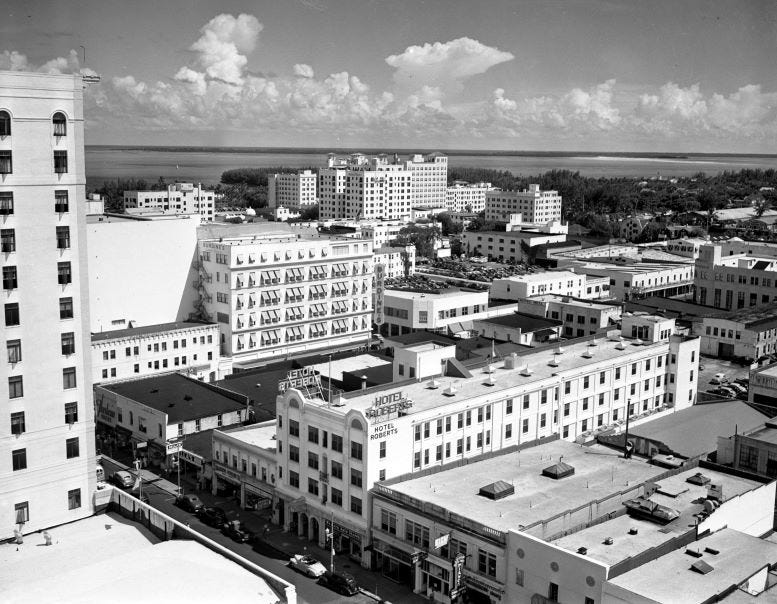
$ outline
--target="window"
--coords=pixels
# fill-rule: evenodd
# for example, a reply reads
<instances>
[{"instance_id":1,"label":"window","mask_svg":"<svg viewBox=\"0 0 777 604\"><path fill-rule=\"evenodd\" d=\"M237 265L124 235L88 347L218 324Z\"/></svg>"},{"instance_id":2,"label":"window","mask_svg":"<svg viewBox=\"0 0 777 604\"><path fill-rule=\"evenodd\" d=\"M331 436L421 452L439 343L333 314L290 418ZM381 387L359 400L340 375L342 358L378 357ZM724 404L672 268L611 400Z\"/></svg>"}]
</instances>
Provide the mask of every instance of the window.
<instances>
[{"instance_id":1,"label":"window","mask_svg":"<svg viewBox=\"0 0 777 604\"><path fill-rule=\"evenodd\" d=\"M75 339L74 332L70 332L61 334L61 349L63 355L70 355L75 353Z\"/></svg>"},{"instance_id":2,"label":"window","mask_svg":"<svg viewBox=\"0 0 777 604\"><path fill-rule=\"evenodd\" d=\"M5 305L4 311L5 315L5 326L15 326L20 324L19 306L18 303L9 303Z\"/></svg>"},{"instance_id":3,"label":"window","mask_svg":"<svg viewBox=\"0 0 777 604\"><path fill-rule=\"evenodd\" d=\"M331 502L334 504L342 507L342 492L338 489L331 487Z\"/></svg>"},{"instance_id":4,"label":"window","mask_svg":"<svg viewBox=\"0 0 777 604\"><path fill-rule=\"evenodd\" d=\"M383 440L379 442L379 458L383 459L384 458L386 457L386 442L387 441Z\"/></svg>"},{"instance_id":5,"label":"window","mask_svg":"<svg viewBox=\"0 0 777 604\"><path fill-rule=\"evenodd\" d=\"M23 396L23 380L22 376L13 376L8 378L9 390L9 398L19 398Z\"/></svg>"},{"instance_id":6,"label":"window","mask_svg":"<svg viewBox=\"0 0 777 604\"><path fill-rule=\"evenodd\" d=\"M12 451L12 467L13 471L17 471L26 469L27 467L26 449L18 449Z\"/></svg>"},{"instance_id":7,"label":"window","mask_svg":"<svg viewBox=\"0 0 777 604\"><path fill-rule=\"evenodd\" d=\"M80 454L79 442L79 438L75 437L66 440L66 455L67 459L78 457Z\"/></svg>"},{"instance_id":8,"label":"window","mask_svg":"<svg viewBox=\"0 0 777 604\"><path fill-rule=\"evenodd\" d=\"M405 520L405 540L414 544L415 545L428 549L429 545L429 528L409 520Z\"/></svg>"},{"instance_id":9,"label":"window","mask_svg":"<svg viewBox=\"0 0 777 604\"><path fill-rule=\"evenodd\" d=\"M529 430L529 420L530 419L526 418L522 420L522 433L526 434Z\"/></svg>"},{"instance_id":10,"label":"window","mask_svg":"<svg viewBox=\"0 0 777 604\"><path fill-rule=\"evenodd\" d=\"M290 436L294 436L298 437L299 435L299 421L289 419L289 432Z\"/></svg>"},{"instance_id":11,"label":"window","mask_svg":"<svg viewBox=\"0 0 777 604\"><path fill-rule=\"evenodd\" d=\"M742 444L740 445L739 462L739 466L742 468L757 471L758 465L758 449L755 447Z\"/></svg>"},{"instance_id":12,"label":"window","mask_svg":"<svg viewBox=\"0 0 777 604\"><path fill-rule=\"evenodd\" d=\"M0 137L9 136L11 135L11 118L10 114L6 111L0 111Z\"/></svg>"},{"instance_id":13,"label":"window","mask_svg":"<svg viewBox=\"0 0 777 604\"><path fill-rule=\"evenodd\" d=\"M68 492L68 509L70 510L77 509L81 507L81 488L70 490Z\"/></svg>"},{"instance_id":14,"label":"window","mask_svg":"<svg viewBox=\"0 0 777 604\"><path fill-rule=\"evenodd\" d=\"M67 123L65 115L61 112L56 112L53 117L52 120L54 131L54 136L66 136Z\"/></svg>"},{"instance_id":15,"label":"window","mask_svg":"<svg viewBox=\"0 0 777 604\"><path fill-rule=\"evenodd\" d=\"M59 174L68 173L67 156L67 151L62 151L54 150L54 169L55 173Z\"/></svg>"},{"instance_id":16,"label":"window","mask_svg":"<svg viewBox=\"0 0 777 604\"><path fill-rule=\"evenodd\" d=\"M363 455L362 450L363 448L361 443L355 442L351 442L351 457L358 460L361 460Z\"/></svg>"},{"instance_id":17,"label":"window","mask_svg":"<svg viewBox=\"0 0 777 604\"><path fill-rule=\"evenodd\" d=\"M55 193L55 213L65 213L69 212L69 199L67 190L56 190Z\"/></svg>"},{"instance_id":18,"label":"window","mask_svg":"<svg viewBox=\"0 0 777 604\"><path fill-rule=\"evenodd\" d=\"M313 443L318 444L319 440L319 433L317 427L309 426L308 429L308 441Z\"/></svg>"},{"instance_id":19,"label":"window","mask_svg":"<svg viewBox=\"0 0 777 604\"><path fill-rule=\"evenodd\" d=\"M17 272L17 266L7 266L3 268L2 274L3 278L3 289L7 290L11 290L16 289L18 285Z\"/></svg>"},{"instance_id":20,"label":"window","mask_svg":"<svg viewBox=\"0 0 777 604\"><path fill-rule=\"evenodd\" d=\"M15 230L13 229L2 229L0 232L0 251L6 253L10 253L16 251Z\"/></svg>"},{"instance_id":21,"label":"window","mask_svg":"<svg viewBox=\"0 0 777 604\"><path fill-rule=\"evenodd\" d=\"M396 535L396 514L387 510L381 509L381 529L386 532Z\"/></svg>"},{"instance_id":22,"label":"window","mask_svg":"<svg viewBox=\"0 0 777 604\"><path fill-rule=\"evenodd\" d=\"M68 319L73 318L73 301L71 297L67 297L59 299L59 305L60 319Z\"/></svg>"},{"instance_id":23,"label":"window","mask_svg":"<svg viewBox=\"0 0 777 604\"><path fill-rule=\"evenodd\" d=\"M331 463L331 473L334 478L342 479L343 468L342 464L338 462L333 460Z\"/></svg>"},{"instance_id":24,"label":"window","mask_svg":"<svg viewBox=\"0 0 777 604\"><path fill-rule=\"evenodd\" d=\"M332 434L331 442L331 446L332 450L338 452L342 453L343 449L343 437L335 434Z\"/></svg>"},{"instance_id":25,"label":"window","mask_svg":"<svg viewBox=\"0 0 777 604\"><path fill-rule=\"evenodd\" d=\"M529 409L530 403L530 395L523 395L522 406L524 410Z\"/></svg>"},{"instance_id":26,"label":"window","mask_svg":"<svg viewBox=\"0 0 777 604\"><path fill-rule=\"evenodd\" d=\"M297 446L290 444L289 447L289 460L295 462L299 462L299 449Z\"/></svg>"},{"instance_id":27,"label":"window","mask_svg":"<svg viewBox=\"0 0 777 604\"><path fill-rule=\"evenodd\" d=\"M57 249L70 249L70 230L68 226L57 226L56 229Z\"/></svg>"},{"instance_id":28,"label":"window","mask_svg":"<svg viewBox=\"0 0 777 604\"><path fill-rule=\"evenodd\" d=\"M478 549L478 571L483 574L493 577L496 577L496 555L481 549Z\"/></svg>"},{"instance_id":29,"label":"window","mask_svg":"<svg viewBox=\"0 0 777 604\"><path fill-rule=\"evenodd\" d=\"M9 174L13 173L12 166L12 152L9 150L0 150L0 174ZM12 211L8 213L13 213Z\"/></svg>"},{"instance_id":30,"label":"window","mask_svg":"<svg viewBox=\"0 0 777 604\"><path fill-rule=\"evenodd\" d=\"M22 361L21 341L20 340L7 340L8 362L11 363L17 363Z\"/></svg>"},{"instance_id":31,"label":"window","mask_svg":"<svg viewBox=\"0 0 777 604\"><path fill-rule=\"evenodd\" d=\"M350 511L361 516L362 512L362 501L359 497L351 496L350 505Z\"/></svg>"},{"instance_id":32,"label":"window","mask_svg":"<svg viewBox=\"0 0 777 604\"><path fill-rule=\"evenodd\" d=\"M0 193L0 215L10 215L14 214L14 207L13 192L4 191Z\"/></svg>"},{"instance_id":33,"label":"window","mask_svg":"<svg viewBox=\"0 0 777 604\"><path fill-rule=\"evenodd\" d=\"M72 281L72 277L71 262L58 262L58 283L61 285L70 284Z\"/></svg>"},{"instance_id":34,"label":"window","mask_svg":"<svg viewBox=\"0 0 777 604\"><path fill-rule=\"evenodd\" d=\"M353 486L362 487L362 472L355 469L351 469L351 477L350 481Z\"/></svg>"},{"instance_id":35,"label":"window","mask_svg":"<svg viewBox=\"0 0 777 604\"><path fill-rule=\"evenodd\" d=\"M506 400L506 409L505 413L507 414L511 414L513 410L513 399L511 398Z\"/></svg>"},{"instance_id":36,"label":"window","mask_svg":"<svg viewBox=\"0 0 777 604\"><path fill-rule=\"evenodd\" d=\"M319 493L319 488L318 481L312 478L308 478L308 491L309 493L317 496Z\"/></svg>"},{"instance_id":37,"label":"window","mask_svg":"<svg viewBox=\"0 0 777 604\"><path fill-rule=\"evenodd\" d=\"M589 383L590 381L589 376L585 376L583 382L583 388L585 389L589 388Z\"/></svg>"},{"instance_id":38,"label":"window","mask_svg":"<svg viewBox=\"0 0 777 604\"><path fill-rule=\"evenodd\" d=\"M76 369L73 367L63 369L63 389L69 389L77 387L76 378Z\"/></svg>"},{"instance_id":39,"label":"window","mask_svg":"<svg viewBox=\"0 0 777 604\"><path fill-rule=\"evenodd\" d=\"M312 452L308 452L308 467L317 470L319 467L319 458L317 454Z\"/></svg>"},{"instance_id":40,"label":"window","mask_svg":"<svg viewBox=\"0 0 777 604\"><path fill-rule=\"evenodd\" d=\"M201 421L199 418L195 420L195 431L198 432L201 430Z\"/></svg>"},{"instance_id":41,"label":"window","mask_svg":"<svg viewBox=\"0 0 777 604\"><path fill-rule=\"evenodd\" d=\"M512 437L512 424L507 424L505 427L505 438L508 439Z\"/></svg>"},{"instance_id":42,"label":"window","mask_svg":"<svg viewBox=\"0 0 777 604\"><path fill-rule=\"evenodd\" d=\"M558 602L559 587L556 583L550 582L548 592L548 599L552 602Z\"/></svg>"},{"instance_id":43,"label":"window","mask_svg":"<svg viewBox=\"0 0 777 604\"><path fill-rule=\"evenodd\" d=\"M29 507L28 502L24 502L15 504L14 508L15 514L15 519L17 524L21 524L29 522Z\"/></svg>"},{"instance_id":44,"label":"window","mask_svg":"<svg viewBox=\"0 0 777 604\"><path fill-rule=\"evenodd\" d=\"M289 483L291 487L299 489L299 474L296 472L290 469L289 474Z\"/></svg>"},{"instance_id":45,"label":"window","mask_svg":"<svg viewBox=\"0 0 777 604\"><path fill-rule=\"evenodd\" d=\"M516 585L523 586L524 584L524 571L521 569L517 569L516 567L516 580L515 578Z\"/></svg>"},{"instance_id":46,"label":"window","mask_svg":"<svg viewBox=\"0 0 777 604\"><path fill-rule=\"evenodd\" d=\"M25 425L25 416L24 412L15 412L10 414L11 424L11 434L15 435L19 435L23 434L26 430Z\"/></svg>"}]
</instances>

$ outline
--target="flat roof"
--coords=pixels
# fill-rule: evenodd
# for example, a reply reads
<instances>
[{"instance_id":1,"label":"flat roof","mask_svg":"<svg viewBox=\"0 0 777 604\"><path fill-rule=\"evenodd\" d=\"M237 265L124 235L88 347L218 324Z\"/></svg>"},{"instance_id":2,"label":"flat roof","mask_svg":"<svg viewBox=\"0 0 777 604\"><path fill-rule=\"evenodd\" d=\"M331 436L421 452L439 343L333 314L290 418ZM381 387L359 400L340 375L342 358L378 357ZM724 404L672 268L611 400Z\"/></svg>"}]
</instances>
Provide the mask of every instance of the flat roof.
<instances>
[{"instance_id":1,"label":"flat roof","mask_svg":"<svg viewBox=\"0 0 777 604\"><path fill-rule=\"evenodd\" d=\"M370 354L358 354L360 355L337 359L333 359L331 363L327 360L310 366L322 376L330 377L330 365L331 367L331 376L333 380L342 381L344 372L359 373L357 372L389 364L391 366L392 362L383 357Z\"/></svg>"},{"instance_id":2,"label":"flat roof","mask_svg":"<svg viewBox=\"0 0 777 604\"><path fill-rule=\"evenodd\" d=\"M410 414L447 405L454 400L466 400L486 395L499 396L500 391L527 384L534 384L543 380L557 381L556 375L573 370L581 373L586 363L596 364L636 352L659 355L666 351L667 342L643 342L638 346L633 343L637 341L624 338L622 350L617 337L621 333L613 329L608 334L616 338L601 337L570 340L563 342L563 355L554 355L557 345L540 348L523 347L527 352L518 356L516 367L512 369L506 367L502 359L494 360L494 385L484 385L487 375L484 370L472 369L474 375L470 378L441 377L441 388L429 389L426 381L405 383L401 386L385 385L343 395L343 406L332 406L330 411L345 414L351 409L365 410L372 407L376 393L401 392L415 404L405 411ZM451 384L456 386L455 396L448 396L444 392ZM522 370L527 364L532 375L523 375ZM586 359L582 354L592 352L592 359ZM547 363L555 359L557 366L551 366ZM590 346L595 340L596 346Z\"/></svg>"},{"instance_id":3,"label":"flat roof","mask_svg":"<svg viewBox=\"0 0 777 604\"><path fill-rule=\"evenodd\" d=\"M101 385L100 387L167 414L169 424L216 415L247 408L245 402L236 400L240 395L228 396L217 387L174 373L138 380Z\"/></svg>"},{"instance_id":4,"label":"flat roof","mask_svg":"<svg viewBox=\"0 0 777 604\"><path fill-rule=\"evenodd\" d=\"M777 377L777 363L772 363L764 368L756 371L757 374L765 376L772 376Z\"/></svg>"},{"instance_id":5,"label":"flat roof","mask_svg":"<svg viewBox=\"0 0 777 604\"><path fill-rule=\"evenodd\" d=\"M48 529L54 543L49 547L43 547L43 536L37 533L24 536L24 544L0 543L0 564L4 601L16 604L55 601L62 602L96 603L105 602L134 603L143 598L142 593L153 594L152 601L183 602L247 601L266 603L278 602L279 598L263 579L226 558L191 540L174 540L161 542L142 525L130 521L117 514L109 512Z\"/></svg>"},{"instance_id":6,"label":"flat roof","mask_svg":"<svg viewBox=\"0 0 777 604\"><path fill-rule=\"evenodd\" d=\"M550 302L557 302L569 306L584 308L591 308L604 310L618 308L622 305L619 303L610 303L608 304L591 300L575 298L573 297L556 294L542 294L544 295L534 296L530 299L533 301Z\"/></svg>"},{"instance_id":7,"label":"flat roof","mask_svg":"<svg viewBox=\"0 0 777 604\"><path fill-rule=\"evenodd\" d=\"M609 272L636 274L641 273L648 273L678 269L691 269L695 266L692 262L686 263L675 263L669 264L665 263L643 262L633 262L629 264L612 264L599 261L590 262L582 260L575 260L574 265L579 271L584 273L588 270L611 271ZM674 284L671 282L666 284L668 288ZM683 260L688 260L684 256Z\"/></svg>"},{"instance_id":8,"label":"flat roof","mask_svg":"<svg viewBox=\"0 0 777 604\"><path fill-rule=\"evenodd\" d=\"M695 515L704 509L703 502L707 496L707 485L688 484L687 479L699 472L710 479L712 483L720 485L726 501L763 485L761 483L710 469L695 467L686 471L657 481L658 490L650 496L651 500L661 505L666 506L680 513L678 518L664 525L645 519L635 518L625 514L603 522L589 526L581 530L552 541L556 545L570 551L576 551L581 547L587 548L586 556L608 565L614 565L689 532L696 523ZM603 542L609 537L614 540L610 546ZM637 534L628 534L631 528L637 528Z\"/></svg>"},{"instance_id":9,"label":"flat roof","mask_svg":"<svg viewBox=\"0 0 777 604\"><path fill-rule=\"evenodd\" d=\"M528 273L521 275L515 275L498 279L500 281L509 280L509 281L530 283L535 282L547 282L548 279L556 278L557 279L566 279L584 276L579 273L576 273L572 271L541 271L543 272Z\"/></svg>"},{"instance_id":10,"label":"flat roof","mask_svg":"<svg viewBox=\"0 0 777 604\"><path fill-rule=\"evenodd\" d=\"M626 301L625 309L630 311L641 310L646 310L653 313L657 312L670 313L676 317L683 315L689 317L717 317L726 315L730 311L715 308L677 299L654 296L649 296L642 299Z\"/></svg>"},{"instance_id":11,"label":"flat roof","mask_svg":"<svg viewBox=\"0 0 777 604\"><path fill-rule=\"evenodd\" d=\"M741 432L755 428L764 423L766 417L742 401L726 401L718 403L697 404L671 414L631 428L630 432L634 435L662 442L674 453L687 458L692 458L717 450L717 437L732 435L737 429Z\"/></svg>"},{"instance_id":12,"label":"flat roof","mask_svg":"<svg viewBox=\"0 0 777 604\"><path fill-rule=\"evenodd\" d=\"M717 318L743 323L747 327L758 327L763 330L773 328L777 323L777 306L773 303L765 305L737 310Z\"/></svg>"},{"instance_id":13,"label":"flat roof","mask_svg":"<svg viewBox=\"0 0 777 604\"><path fill-rule=\"evenodd\" d=\"M436 342L445 345L452 344L456 344L456 339L445 335L431 332L421 331L417 331L406 334L391 336L383 336L385 342L391 342L402 346L406 346L423 342Z\"/></svg>"},{"instance_id":14,"label":"flat roof","mask_svg":"<svg viewBox=\"0 0 777 604\"><path fill-rule=\"evenodd\" d=\"M277 447L276 432L277 430L275 422L260 424L248 426L243 426L231 429L221 429L219 431L233 438L249 445L261 448L271 452L275 452Z\"/></svg>"},{"instance_id":15,"label":"flat roof","mask_svg":"<svg viewBox=\"0 0 777 604\"><path fill-rule=\"evenodd\" d=\"M424 292L395 289L387 287L384 292L384 297L391 297L402 298L411 300L429 297L434 299L449 298L464 296L469 296L488 297L488 291L465 290L455 287L439 290L422 291Z\"/></svg>"},{"instance_id":16,"label":"flat roof","mask_svg":"<svg viewBox=\"0 0 777 604\"><path fill-rule=\"evenodd\" d=\"M496 456L463 466L389 485L387 488L404 495L437 505L463 517L470 518L499 531L520 530L535 523L601 498L612 492L623 490L628 485L644 482L667 471L637 459L624 459L622 453L597 445L585 447L563 440L557 440L519 451ZM488 500L478 494L480 488L500 479L515 486L515 493L496 501ZM562 459L564 463L573 466L576 472L572 475L558 480L541 475L543 469Z\"/></svg>"},{"instance_id":17,"label":"flat roof","mask_svg":"<svg viewBox=\"0 0 777 604\"><path fill-rule=\"evenodd\" d=\"M546 318L535 315L516 312L512 314L482 319L475 319L475 322L499 325L521 329L524 332L542 330L540 329L553 328L562 325L561 321Z\"/></svg>"},{"instance_id":18,"label":"flat roof","mask_svg":"<svg viewBox=\"0 0 777 604\"><path fill-rule=\"evenodd\" d=\"M210 326L217 327L217 323L212 323L196 321L183 321L181 322L174 322L128 328L98 332L93 332L91 335L92 342L101 341L161 333L199 327Z\"/></svg>"},{"instance_id":19,"label":"flat roof","mask_svg":"<svg viewBox=\"0 0 777 604\"><path fill-rule=\"evenodd\" d=\"M685 553L687 548L680 548L610 580L611 584L656 602L684 604L692 602L706 602L747 579L761 569L777 562L777 544L729 528L725 528L688 546L701 552L701 557L692 557ZM714 569L704 575L691 569L692 564L702 560ZM707 553L705 547L717 550L718 554Z\"/></svg>"}]
</instances>

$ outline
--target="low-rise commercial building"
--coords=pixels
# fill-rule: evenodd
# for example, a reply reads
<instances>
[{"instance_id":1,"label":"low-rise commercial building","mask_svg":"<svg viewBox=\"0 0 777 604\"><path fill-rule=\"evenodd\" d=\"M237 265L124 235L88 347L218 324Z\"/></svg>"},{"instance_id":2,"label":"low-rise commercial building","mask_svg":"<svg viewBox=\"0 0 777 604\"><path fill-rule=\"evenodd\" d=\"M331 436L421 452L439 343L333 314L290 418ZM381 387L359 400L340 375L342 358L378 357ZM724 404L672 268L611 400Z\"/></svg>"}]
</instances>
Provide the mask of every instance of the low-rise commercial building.
<instances>
[{"instance_id":1,"label":"low-rise commercial building","mask_svg":"<svg viewBox=\"0 0 777 604\"><path fill-rule=\"evenodd\" d=\"M375 323L379 324L382 335L398 335L408 333L415 330L446 331L450 325L465 320L469 320L488 310L488 291L463 290L456 287L440 290L418 291L391 289L386 289L383 294L382 307L382 316L375 316Z\"/></svg>"},{"instance_id":2,"label":"low-rise commercial building","mask_svg":"<svg viewBox=\"0 0 777 604\"><path fill-rule=\"evenodd\" d=\"M309 170L301 170L295 173L279 173L268 175L268 207L273 208L283 207L293 210L298 210L318 204L317 189L317 174Z\"/></svg>"},{"instance_id":3,"label":"low-rise commercial building","mask_svg":"<svg viewBox=\"0 0 777 604\"><path fill-rule=\"evenodd\" d=\"M603 329L611 328L619 322L622 314L622 306L618 304L608 304L555 294L546 294L517 301L518 311L555 320L562 322L561 335L567 338L578 337L594 334ZM592 287L587 283L587 287Z\"/></svg>"},{"instance_id":4,"label":"low-rise commercial building","mask_svg":"<svg viewBox=\"0 0 777 604\"><path fill-rule=\"evenodd\" d=\"M502 342L511 342L527 346L534 346L558 340L561 334L561 321L542 318L536 315L515 312L509 315L473 320L473 326L479 336Z\"/></svg>"},{"instance_id":5,"label":"low-rise commercial building","mask_svg":"<svg viewBox=\"0 0 777 604\"><path fill-rule=\"evenodd\" d=\"M631 262L620 264L600 262L575 261L571 264L576 272L598 277L608 277L610 284L610 295L620 301L625 301L635 297L654 296L672 297L691 293L694 283L694 266L690 264Z\"/></svg>"},{"instance_id":6,"label":"low-rise commercial building","mask_svg":"<svg viewBox=\"0 0 777 604\"><path fill-rule=\"evenodd\" d=\"M748 402L764 406L766 409L775 408L777 416L777 364L771 364L751 370L749 379Z\"/></svg>"},{"instance_id":7,"label":"low-rise commercial building","mask_svg":"<svg viewBox=\"0 0 777 604\"><path fill-rule=\"evenodd\" d=\"M330 397L314 372L294 371L281 384L277 401L278 431L278 475L279 517L286 528L324 544L324 531L334 519L335 548L348 552L365 566L370 566L369 534L370 530L369 489L377 482L453 464L549 438L588 441L595 432L617 425L617 421L649 411L683 409L695 402L698 361L698 339L670 335L664 324L651 324L637 316L640 340L621 340L615 330L607 339L571 341L564 349L548 347L496 361L466 365L449 356L452 346L439 345L425 346L394 358L402 361L405 376L426 376L435 371L431 380L415 378ZM538 509L548 501L538 496Z\"/></svg>"},{"instance_id":8,"label":"low-rise commercial building","mask_svg":"<svg viewBox=\"0 0 777 604\"><path fill-rule=\"evenodd\" d=\"M777 354L777 308L773 305L747 308L722 316L700 317L694 324L694 333L700 337L702 354L722 358L738 358L753 361L767 355Z\"/></svg>"},{"instance_id":9,"label":"low-rise commercial building","mask_svg":"<svg viewBox=\"0 0 777 604\"><path fill-rule=\"evenodd\" d=\"M586 298L586 275L567 271L551 271L547 272L528 273L523 275L517 275L492 281L490 292L490 298L497 300L519 300L547 294L555 294L577 298Z\"/></svg>"},{"instance_id":10,"label":"low-rise commercial building","mask_svg":"<svg viewBox=\"0 0 777 604\"><path fill-rule=\"evenodd\" d=\"M511 214L522 214L525 221L529 223L540 224L546 224L552 221L561 221L562 198L557 191L541 191L539 184L530 184L528 190L518 191L509 191L495 190L486 192L485 213L485 221L509 222Z\"/></svg>"},{"instance_id":11,"label":"low-rise commercial building","mask_svg":"<svg viewBox=\"0 0 777 604\"><path fill-rule=\"evenodd\" d=\"M536 228L519 228L508 231L464 231L460 234L462 249L470 256L485 256L498 262L517 263L527 262L531 252L531 248L550 243L557 243L566 241L566 232L556 233L553 226L544 226Z\"/></svg>"},{"instance_id":12,"label":"low-rise commercial building","mask_svg":"<svg viewBox=\"0 0 777 604\"><path fill-rule=\"evenodd\" d=\"M185 183L175 183L168 186L166 190L154 191L124 191L123 197L124 209L153 209L172 214L197 214L201 216L203 221L209 222L214 220L215 212L214 191L204 189L201 184Z\"/></svg>"},{"instance_id":13,"label":"low-rise commercial building","mask_svg":"<svg viewBox=\"0 0 777 604\"><path fill-rule=\"evenodd\" d=\"M694 298L699 304L734 310L769 304L777 300L777 258L764 256L757 256L741 253L724 254L723 245L703 245L696 260L695 284L696 288Z\"/></svg>"},{"instance_id":14,"label":"low-rise commercial building","mask_svg":"<svg viewBox=\"0 0 777 604\"><path fill-rule=\"evenodd\" d=\"M115 381L140 378L162 373L183 372L192 377L210 382L222 378L225 369L220 367L218 324L211 323L189 322L179 322L93 333L91 337L93 383L107 383Z\"/></svg>"}]
</instances>

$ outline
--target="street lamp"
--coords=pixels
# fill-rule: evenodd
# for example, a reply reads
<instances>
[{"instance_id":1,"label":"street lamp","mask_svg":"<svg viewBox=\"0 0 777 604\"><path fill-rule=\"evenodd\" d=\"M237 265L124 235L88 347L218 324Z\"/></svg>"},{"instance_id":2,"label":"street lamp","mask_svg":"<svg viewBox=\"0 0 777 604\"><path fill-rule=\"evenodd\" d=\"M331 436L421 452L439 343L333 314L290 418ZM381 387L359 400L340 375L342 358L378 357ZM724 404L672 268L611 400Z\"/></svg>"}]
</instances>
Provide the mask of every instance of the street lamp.
<instances>
[{"instance_id":1,"label":"street lamp","mask_svg":"<svg viewBox=\"0 0 777 604\"><path fill-rule=\"evenodd\" d=\"M334 538L333 521L331 530L330 528L325 529L326 542L330 544L330 570L333 575L334 573L334 556L335 552L334 545Z\"/></svg>"}]
</instances>

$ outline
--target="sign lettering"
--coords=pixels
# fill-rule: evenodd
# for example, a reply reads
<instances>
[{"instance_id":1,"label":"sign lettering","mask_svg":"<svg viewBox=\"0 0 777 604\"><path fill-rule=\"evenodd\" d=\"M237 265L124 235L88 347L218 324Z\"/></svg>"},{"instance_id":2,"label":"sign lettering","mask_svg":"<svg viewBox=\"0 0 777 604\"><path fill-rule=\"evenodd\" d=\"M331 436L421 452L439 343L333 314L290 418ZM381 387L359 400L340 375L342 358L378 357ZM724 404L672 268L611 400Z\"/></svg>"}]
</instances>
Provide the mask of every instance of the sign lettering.
<instances>
[{"instance_id":1,"label":"sign lettering","mask_svg":"<svg viewBox=\"0 0 777 604\"><path fill-rule=\"evenodd\" d=\"M285 380L278 382L278 390L281 394L290 388L301 388L309 386L313 386L320 390L320 382L318 374L310 367L306 367L289 371Z\"/></svg>"},{"instance_id":2,"label":"sign lettering","mask_svg":"<svg viewBox=\"0 0 777 604\"><path fill-rule=\"evenodd\" d=\"M386 423L382 424L374 425L372 434L370 436L370 440L379 440L398 434L398 430L393 423Z\"/></svg>"},{"instance_id":3,"label":"sign lettering","mask_svg":"<svg viewBox=\"0 0 777 604\"><path fill-rule=\"evenodd\" d=\"M397 413L408 408L412 407L413 403L410 399L404 398L401 391L385 395L380 395L376 396L372 407L365 411L365 415L369 418L378 421L388 421L390 414Z\"/></svg>"}]
</instances>

